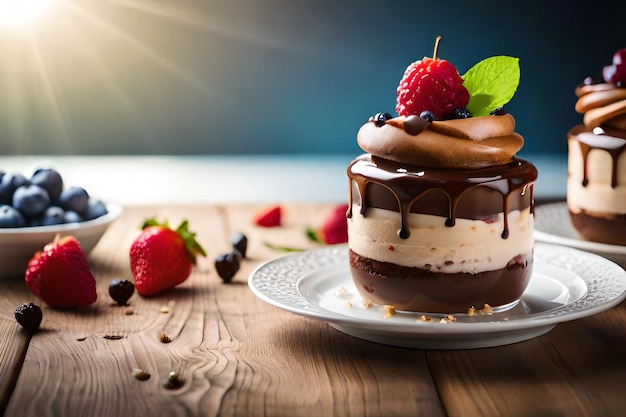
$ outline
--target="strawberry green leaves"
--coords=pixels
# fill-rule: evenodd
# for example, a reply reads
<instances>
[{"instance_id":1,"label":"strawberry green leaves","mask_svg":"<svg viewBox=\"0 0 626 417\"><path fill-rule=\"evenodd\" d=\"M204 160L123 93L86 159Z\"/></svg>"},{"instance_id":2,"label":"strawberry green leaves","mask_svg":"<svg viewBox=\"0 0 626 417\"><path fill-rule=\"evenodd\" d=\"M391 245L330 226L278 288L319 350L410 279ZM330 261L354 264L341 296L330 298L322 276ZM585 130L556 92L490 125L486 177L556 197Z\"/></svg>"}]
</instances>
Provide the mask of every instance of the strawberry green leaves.
<instances>
[{"instance_id":1,"label":"strawberry green leaves","mask_svg":"<svg viewBox=\"0 0 626 417\"><path fill-rule=\"evenodd\" d=\"M489 115L496 108L504 105L509 102L515 93L519 84L520 74L519 59L514 57L506 56L495 56L485 59L479 62L471 68L462 76L463 80L463 84L469 92L470 98L467 108L474 117Z\"/></svg>"}]
</instances>

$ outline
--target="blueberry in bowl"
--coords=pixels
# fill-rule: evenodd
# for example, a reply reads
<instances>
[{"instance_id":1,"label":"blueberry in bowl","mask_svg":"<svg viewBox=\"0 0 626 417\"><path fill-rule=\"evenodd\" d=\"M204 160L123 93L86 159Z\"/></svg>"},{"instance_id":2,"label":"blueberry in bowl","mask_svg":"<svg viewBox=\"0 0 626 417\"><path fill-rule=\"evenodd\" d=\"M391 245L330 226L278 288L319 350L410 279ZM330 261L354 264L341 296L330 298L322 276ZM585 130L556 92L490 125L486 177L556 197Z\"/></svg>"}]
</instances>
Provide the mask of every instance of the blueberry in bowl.
<instances>
[{"instance_id":1,"label":"blueberry in bowl","mask_svg":"<svg viewBox=\"0 0 626 417\"><path fill-rule=\"evenodd\" d=\"M94 248L111 223L122 213L122 207L115 204L107 204L97 198L91 196L84 188L76 186L64 187L62 176L54 168L37 169L30 177L14 172L4 173L0 171L0 279L23 279L27 264L34 254L58 236L72 235L77 239L86 255Z\"/></svg>"}]
</instances>

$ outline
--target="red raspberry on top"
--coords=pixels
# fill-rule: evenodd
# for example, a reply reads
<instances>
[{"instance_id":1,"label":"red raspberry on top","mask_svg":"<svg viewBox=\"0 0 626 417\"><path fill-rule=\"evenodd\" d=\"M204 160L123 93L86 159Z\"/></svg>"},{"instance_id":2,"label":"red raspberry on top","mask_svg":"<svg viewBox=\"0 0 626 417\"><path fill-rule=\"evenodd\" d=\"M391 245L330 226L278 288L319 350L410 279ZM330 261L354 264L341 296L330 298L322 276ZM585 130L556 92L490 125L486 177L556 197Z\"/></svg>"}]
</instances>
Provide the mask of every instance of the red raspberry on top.
<instances>
[{"instance_id":1,"label":"red raspberry on top","mask_svg":"<svg viewBox=\"0 0 626 417\"><path fill-rule=\"evenodd\" d=\"M426 57L409 65L404 74L397 89L397 101L396 110L400 116L419 115L424 111L431 111L437 120L444 120L454 118L453 113L457 108L465 108L469 101L469 91L462 85L463 80L454 66L446 60L437 59L437 50L441 36L436 41L433 58Z\"/></svg>"}]
</instances>

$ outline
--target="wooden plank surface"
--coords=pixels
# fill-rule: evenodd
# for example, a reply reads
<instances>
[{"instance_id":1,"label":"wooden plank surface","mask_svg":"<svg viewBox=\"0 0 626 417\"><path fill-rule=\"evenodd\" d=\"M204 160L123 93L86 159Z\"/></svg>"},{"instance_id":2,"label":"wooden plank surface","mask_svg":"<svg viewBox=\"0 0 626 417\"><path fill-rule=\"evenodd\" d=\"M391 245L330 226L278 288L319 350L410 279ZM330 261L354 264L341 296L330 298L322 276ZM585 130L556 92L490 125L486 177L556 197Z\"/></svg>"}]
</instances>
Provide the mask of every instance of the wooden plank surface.
<instances>
[{"instance_id":1,"label":"wooden plank surface","mask_svg":"<svg viewBox=\"0 0 626 417\"><path fill-rule=\"evenodd\" d=\"M260 262L284 255L265 246L265 241L305 248L316 247L305 236L306 227L316 227L334 205L302 205L286 206L284 228L264 229L252 226L251 218L260 207L251 205L227 206L134 207L126 210L105 235L90 257L90 264L98 282L98 301L89 308L81 310L52 310L41 303L44 315L41 330L29 340L12 318L12 310L23 302L31 300L22 283L0 284L4 297L1 301L0 337L0 392L8 401L4 416L156 416L442 416L446 415L430 375L426 352L385 346L355 339L336 331L326 324L292 315L258 300L245 285L248 275ZM174 290L148 299L134 294L128 307L114 306L106 291L112 278L130 278L128 251L143 219L154 216L161 220L167 218L173 226L186 217L210 256L200 260L190 279ZM233 231L243 231L249 238L249 256L232 284L224 284L214 271L213 262L216 256L229 250L228 238ZM164 385L170 372L176 372L183 384L176 389L167 389ZM132 368L141 368L152 376L146 382L133 377ZM157 336L162 333L169 336L171 343L162 343Z\"/></svg>"},{"instance_id":2,"label":"wooden plank surface","mask_svg":"<svg viewBox=\"0 0 626 417\"><path fill-rule=\"evenodd\" d=\"M588 318L561 324L545 336L509 346L476 350L427 353L429 365L440 395L449 416L626 416L626 302L608 311Z\"/></svg>"}]
</instances>

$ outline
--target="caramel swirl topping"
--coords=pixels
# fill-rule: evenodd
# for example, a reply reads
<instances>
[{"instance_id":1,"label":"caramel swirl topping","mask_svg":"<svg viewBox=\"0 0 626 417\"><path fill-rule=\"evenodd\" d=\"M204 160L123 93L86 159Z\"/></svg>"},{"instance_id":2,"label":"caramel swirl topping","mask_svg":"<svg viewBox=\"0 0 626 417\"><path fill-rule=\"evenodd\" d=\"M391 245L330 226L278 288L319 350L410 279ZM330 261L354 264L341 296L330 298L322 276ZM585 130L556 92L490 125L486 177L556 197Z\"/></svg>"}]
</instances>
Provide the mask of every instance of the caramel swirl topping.
<instances>
[{"instance_id":1,"label":"caramel swirl topping","mask_svg":"<svg viewBox=\"0 0 626 417\"><path fill-rule=\"evenodd\" d=\"M583 122L585 126L592 129L601 126L619 130L626 130L626 88L618 87L614 84L608 83L582 85L576 88L575 92L578 97L578 100L575 106L575 110L583 115Z\"/></svg>"},{"instance_id":2,"label":"caramel swirl topping","mask_svg":"<svg viewBox=\"0 0 626 417\"><path fill-rule=\"evenodd\" d=\"M524 141L521 135L514 132L515 120L511 115L506 114L431 122L419 116L396 117L377 124L372 120L362 126L357 135L357 142L364 151L396 162L429 167L458 168L478 168L509 163L513 160L514 154L522 148Z\"/></svg>"}]
</instances>

